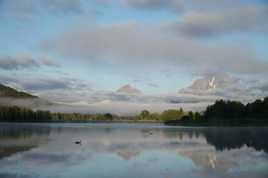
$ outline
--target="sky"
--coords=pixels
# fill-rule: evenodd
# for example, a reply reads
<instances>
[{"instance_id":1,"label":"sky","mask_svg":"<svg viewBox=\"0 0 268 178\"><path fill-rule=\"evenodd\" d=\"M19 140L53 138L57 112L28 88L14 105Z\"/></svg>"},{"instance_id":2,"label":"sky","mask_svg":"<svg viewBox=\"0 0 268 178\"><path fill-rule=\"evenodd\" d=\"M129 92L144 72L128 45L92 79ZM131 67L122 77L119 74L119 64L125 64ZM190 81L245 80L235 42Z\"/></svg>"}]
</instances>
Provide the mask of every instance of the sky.
<instances>
[{"instance_id":1,"label":"sky","mask_svg":"<svg viewBox=\"0 0 268 178\"><path fill-rule=\"evenodd\" d=\"M191 109L199 109L211 103L217 99L230 99L248 102L268 95L268 0L262 0L166 0L0 0L0 82L7 85L35 94L47 100L79 107L82 111L99 112L120 112L124 109L124 113L137 112L143 108L158 111L168 108L174 108L183 107ZM128 85L126 92L117 92L117 88ZM136 89L140 91L138 95L128 90Z\"/></svg>"}]
</instances>

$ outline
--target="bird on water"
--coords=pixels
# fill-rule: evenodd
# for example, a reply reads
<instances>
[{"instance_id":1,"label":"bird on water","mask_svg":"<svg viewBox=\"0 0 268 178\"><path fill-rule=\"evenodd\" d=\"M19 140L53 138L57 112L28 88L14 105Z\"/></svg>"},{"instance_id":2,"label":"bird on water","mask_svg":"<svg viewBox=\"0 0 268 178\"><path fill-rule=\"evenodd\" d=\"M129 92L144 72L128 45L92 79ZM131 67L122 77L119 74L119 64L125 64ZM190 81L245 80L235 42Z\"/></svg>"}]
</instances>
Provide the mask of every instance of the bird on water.
<instances>
[{"instance_id":1,"label":"bird on water","mask_svg":"<svg viewBox=\"0 0 268 178\"><path fill-rule=\"evenodd\" d=\"M75 140L75 144L80 144L81 146L82 142L81 140L77 140L76 142Z\"/></svg>"}]
</instances>

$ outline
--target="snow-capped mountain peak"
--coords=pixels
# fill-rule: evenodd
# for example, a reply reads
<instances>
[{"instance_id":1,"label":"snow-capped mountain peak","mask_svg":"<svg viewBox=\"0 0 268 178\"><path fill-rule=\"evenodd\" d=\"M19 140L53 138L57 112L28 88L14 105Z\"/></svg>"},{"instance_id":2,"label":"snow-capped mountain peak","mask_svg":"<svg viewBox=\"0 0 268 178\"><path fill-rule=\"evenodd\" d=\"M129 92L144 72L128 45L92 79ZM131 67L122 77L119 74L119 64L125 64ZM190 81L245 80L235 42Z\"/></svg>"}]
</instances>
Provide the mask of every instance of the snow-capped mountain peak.
<instances>
[{"instance_id":1,"label":"snow-capped mountain peak","mask_svg":"<svg viewBox=\"0 0 268 178\"><path fill-rule=\"evenodd\" d=\"M193 93L208 92L212 92L217 90L221 90L233 86L234 84L237 85L237 80L226 75L221 75L217 76L214 76L206 77L199 79L195 80L192 85L188 87L181 90L179 91L182 93Z\"/></svg>"},{"instance_id":2,"label":"snow-capped mountain peak","mask_svg":"<svg viewBox=\"0 0 268 178\"><path fill-rule=\"evenodd\" d=\"M212 77L212 79L210 80L208 80L208 89L216 89L215 78L216 77Z\"/></svg>"}]
</instances>

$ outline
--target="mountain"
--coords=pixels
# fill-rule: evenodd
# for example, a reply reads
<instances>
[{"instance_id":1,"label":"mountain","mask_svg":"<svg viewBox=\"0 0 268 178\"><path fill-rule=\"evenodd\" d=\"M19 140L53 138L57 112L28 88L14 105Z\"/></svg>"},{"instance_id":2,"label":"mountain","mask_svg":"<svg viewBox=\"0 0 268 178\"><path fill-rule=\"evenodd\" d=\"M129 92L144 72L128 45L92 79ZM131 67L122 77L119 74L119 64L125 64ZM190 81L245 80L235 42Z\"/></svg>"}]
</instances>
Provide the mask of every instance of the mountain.
<instances>
[{"instance_id":1,"label":"mountain","mask_svg":"<svg viewBox=\"0 0 268 178\"><path fill-rule=\"evenodd\" d=\"M128 84L129 85L125 85L118 89L116 92L119 93L130 95L142 95L142 93L139 89L135 88Z\"/></svg>"},{"instance_id":2,"label":"mountain","mask_svg":"<svg viewBox=\"0 0 268 178\"><path fill-rule=\"evenodd\" d=\"M32 95L25 92L18 91L10 87L6 86L2 84L0 84L0 97L18 98L39 98L36 96Z\"/></svg>"},{"instance_id":3,"label":"mountain","mask_svg":"<svg viewBox=\"0 0 268 178\"><path fill-rule=\"evenodd\" d=\"M248 87L247 83L244 82L236 78L231 77L227 75L214 75L216 76L203 77L205 78L198 79L193 82L193 84L188 87L181 89L178 93L182 95L194 96L195 97L200 97L200 96L208 98L211 97L215 99L236 100L240 101L244 103L251 102L257 98L258 98L258 95L255 90L252 89Z\"/></svg>"},{"instance_id":4,"label":"mountain","mask_svg":"<svg viewBox=\"0 0 268 178\"><path fill-rule=\"evenodd\" d=\"M9 106L13 106L26 107L30 108L37 109L50 106L54 103L52 103L46 100L42 99L37 96L35 96L25 92L19 91L10 87L0 84L0 105Z\"/></svg>"},{"instance_id":5,"label":"mountain","mask_svg":"<svg viewBox=\"0 0 268 178\"><path fill-rule=\"evenodd\" d=\"M179 91L180 93L189 94L209 93L212 93L220 90L224 90L229 88L238 87L239 83L237 80L226 75L221 75L217 76L213 76L207 77L200 79L195 80L192 85Z\"/></svg>"}]
</instances>

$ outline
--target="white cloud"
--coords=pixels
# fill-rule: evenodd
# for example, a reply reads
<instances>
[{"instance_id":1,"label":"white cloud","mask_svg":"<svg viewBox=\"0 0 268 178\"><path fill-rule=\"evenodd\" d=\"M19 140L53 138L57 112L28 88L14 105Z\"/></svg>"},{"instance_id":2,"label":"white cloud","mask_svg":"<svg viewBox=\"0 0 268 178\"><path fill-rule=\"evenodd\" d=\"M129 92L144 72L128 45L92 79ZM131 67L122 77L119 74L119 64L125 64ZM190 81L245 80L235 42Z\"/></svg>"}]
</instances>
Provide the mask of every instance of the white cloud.
<instances>
[{"instance_id":1,"label":"white cloud","mask_svg":"<svg viewBox=\"0 0 268 178\"><path fill-rule=\"evenodd\" d=\"M158 26L149 26L137 24L113 24L115 25L97 26L85 29L84 27L78 27L63 34L60 34L57 38L47 41L44 45L48 50L62 55L67 58L80 58L93 61L103 60L104 64L112 60L113 63L122 63L128 65L133 64L144 65L148 64L148 70L151 70L150 65L154 66L155 64L168 65L172 64L178 67L185 66L195 72L212 71L242 74L258 74L267 73L268 69L268 63L260 59L252 49L246 46L220 45L212 47L203 42L165 32L166 29Z\"/></svg>"},{"instance_id":2,"label":"white cloud","mask_svg":"<svg viewBox=\"0 0 268 178\"><path fill-rule=\"evenodd\" d=\"M242 6L240 7L226 9L222 9L217 11L204 11L200 12L196 11L191 11L187 12L175 23L171 24L177 33L182 33L190 36L199 37L206 37L222 35L243 32L247 32L268 33L268 26L266 22L268 15L268 7L264 6Z\"/></svg>"}]
</instances>

